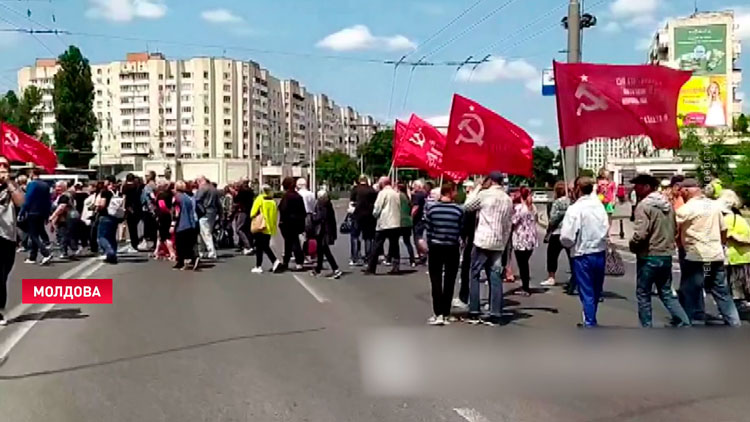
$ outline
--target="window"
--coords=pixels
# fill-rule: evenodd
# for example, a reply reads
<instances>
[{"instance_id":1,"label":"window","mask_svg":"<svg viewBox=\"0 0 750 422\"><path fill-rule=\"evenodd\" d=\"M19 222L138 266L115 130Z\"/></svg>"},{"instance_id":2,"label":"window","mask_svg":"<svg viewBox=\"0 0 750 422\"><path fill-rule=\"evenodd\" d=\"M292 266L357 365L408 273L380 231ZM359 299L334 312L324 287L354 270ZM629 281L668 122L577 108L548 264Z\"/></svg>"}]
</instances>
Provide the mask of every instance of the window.
<instances>
[{"instance_id":1,"label":"window","mask_svg":"<svg viewBox=\"0 0 750 422\"><path fill-rule=\"evenodd\" d=\"M97 70L97 74L100 75L102 74L102 72L101 68L98 68Z\"/></svg>"},{"instance_id":2,"label":"window","mask_svg":"<svg viewBox=\"0 0 750 422\"><path fill-rule=\"evenodd\" d=\"M204 130L204 138L207 140L208 140L209 136L210 136L209 134L209 130ZM208 141L207 141L206 142L206 146L208 146Z\"/></svg>"},{"instance_id":3,"label":"window","mask_svg":"<svg viewBox=\"0 0 750 422\"><path fill-rule=\"evenodd\" d=\"M208 106L204 106L204 112L205 114L209 114L210 110Z\"/></svg>"},{"instance_id":4,"label":"window","mask_svg":"<svg viewBox=\"0 0 750 422\"><path fill-rule=\"evenodd\" d=\"M209 119L210 118L206 117L204 119L204 123L205 125L209 125L210 124Z\"/></svg>"},{"instance_id":5,"label":"window","mask_svg":"<svg viewBox=\"0 0 750 422\"><path fill-rule=\"evenodd\" d=\"M192 111L192 107L188 106L184 106L183 108L182 106L182 112L185 113L191 113Z\"/></svg>"},{"instance_id":6,"label":"window","mask_svg":"<svg viewBox=\"0 0 750 422\"><path fill-rule=\"evenodd\" d=\"M224 79L230 79L230 74L226 72L223 75Z\"/></svg>"},{"instance_id":7,"label":"window","mask_svg":"<svg viewBox=\"0 0 750 422\"><path fill-rule=\"evenodd\" d=\"M229 96L224 96L223 98L223 102L226 103L230 103L231 101L231 97Z\"/></svg>"},{"instance_id":8,"label":"window","mask_svg":"<svg viewBox=\"0 0 750 422\"><path fill-rule=\"evenodd\" d=\"M224 107L226 108L223 109L224 115L229 115L231 114L231 110L232 109Z\"/></svg>"},{"instance_id":9,"label":"window","mask_svg":"<svg viewBox=\"0 0 750 422\"><path fill-rule=\"evenodd\" d=\"M182 78L189 78L187 79L191 78L191 73L189 72L182 72Z\"/></svg>"},{"instance_id":10,"label":"window","mask_svg":"<svg viewBox=\"0 0 750 422\"><path fill-rule=\"evenodd\" d=\"M164 79L164 75L163 74L159 74L158 76L158 80L162 80Z\"/></svg>"},{"instance_id":11,"label":"window","mask_svg":"<svg viewBox=\"0 0 750 422\"><path fill-rule=\"evenodd\" d=\"M231 131L224 131L224 137L227 138L231 137Z\"/></svg>"},{"instance_id":12,"label":"window","mask_svg":"<svg viewBox=\"0 0 750 422\"><path fill-rule=\"evenodd\" d=\"M224 119L224 125L229 126L231 125L231 119Z\"/></svg>"},{"instance_id":13,"label":"window","mask_svg":"<svg viewBox=\"0 0 750 422\"><path fill-rule=\"evenodd\" d=\"M203 77L204 75L204 79L208 79L209 77L209 72L205 71L204 70Z\"/></svg>"},{"instance_id":14,"label":"window","mask_svg":"<svg viewBox=\"0 0 750 422\"><path fill-rule=\"evenodd\" d=\"M204 90L207 91L209 90L209 85L208 83L204 83Z\"/></svg>"},{"instance_id":15,"label":"window","mask_svg":"<svg viewBox=\"0 0 750 422\"><path fill-rule=\"evenodd\" d=\"M223 88L224 92L231 92L231 86L229 85L224 85Z\"/></svg>"}]
</instances>

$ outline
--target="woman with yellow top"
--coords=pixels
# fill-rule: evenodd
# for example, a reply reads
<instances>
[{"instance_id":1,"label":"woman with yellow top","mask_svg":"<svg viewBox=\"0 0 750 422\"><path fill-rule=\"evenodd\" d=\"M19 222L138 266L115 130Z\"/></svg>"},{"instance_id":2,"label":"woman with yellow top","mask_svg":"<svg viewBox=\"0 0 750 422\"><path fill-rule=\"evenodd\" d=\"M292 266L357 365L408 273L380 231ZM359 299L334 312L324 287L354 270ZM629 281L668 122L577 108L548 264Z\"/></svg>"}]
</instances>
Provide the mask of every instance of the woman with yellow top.
<instances>
[{"instance_id":1,"label":"woman with yellow top","mask_svg":"<svg viewBox=\"0 0 750 422\"><path fill-rule=\"evenodd\" d=\"M258 274L262 273L263 254L265 253L273 264L272 272L276 272L282 264L276 257L270 246L271 237L275 235L277 230L278 214L278 209L273 197L273 192L270 186L263 185L261 192L256 198L253 204L250 214L251 222L251 229L255 238L256 266L250 272ZM262 218L262 225L258 220Z\"/></svg>"},{"instance_id":2,"label":"woman with yellow top","mask_svg":"<svg viewBox=\"0 0 750 422\"><path fill-rule=\"evenodd\" d=\"M739 209L742 205L738 196L731 190L723 189L717 202L721 207L727 228L726 254L728 263L727 268L728 281L735 301L739 309L750 309L750 225L745 218L740 215Z\"/></svg>"}]
</instances>

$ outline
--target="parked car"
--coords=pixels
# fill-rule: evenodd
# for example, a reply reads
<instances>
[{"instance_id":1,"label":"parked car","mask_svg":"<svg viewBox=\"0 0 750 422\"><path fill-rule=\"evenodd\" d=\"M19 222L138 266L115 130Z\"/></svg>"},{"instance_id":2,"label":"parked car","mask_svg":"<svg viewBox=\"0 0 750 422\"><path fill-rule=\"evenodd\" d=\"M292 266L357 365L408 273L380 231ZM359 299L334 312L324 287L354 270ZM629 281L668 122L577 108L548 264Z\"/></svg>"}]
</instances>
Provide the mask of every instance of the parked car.
<instances>
[{"instance_id":1,"label":"parked car","mask_svg":"<svg viewBox=\"0 0 750 422\"><path fill-rule=\"evenodd\" d=\"M545 203L550 201L549 194L545 191L534 191L532 194L532 198L533 202L538 203Z\"/></svg>"}]
</instances>

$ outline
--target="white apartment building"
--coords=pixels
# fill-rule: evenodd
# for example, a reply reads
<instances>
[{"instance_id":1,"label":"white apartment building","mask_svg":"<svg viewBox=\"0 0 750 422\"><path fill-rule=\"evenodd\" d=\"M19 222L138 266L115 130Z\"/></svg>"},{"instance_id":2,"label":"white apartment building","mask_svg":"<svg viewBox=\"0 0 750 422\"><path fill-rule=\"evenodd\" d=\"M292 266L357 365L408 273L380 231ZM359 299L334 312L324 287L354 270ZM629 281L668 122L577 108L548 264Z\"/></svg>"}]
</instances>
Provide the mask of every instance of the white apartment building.
<instances>
[{"instance_id":1,"label":"white apartment building","mask_svg":"<svg viewBox=\"0 0 750 422\"><path fill-rule=\"evenodd\" d=\"M295 164L309 160L313 145L318 142L318 150L342 149L354 154L357 148L345 150L341 108L323 94L313 95L296 81L279 79L255 62L211 57L197 57L185 60L169 60L159 53L131 53L125 60L91 66L95 92L94 109L100 128L93 146L94 152L102 155L92 160L92 165L125 165L136 171L144 158L168 159L178 155L186 159L248 159L264 165ZM20 69L18 73L19 91L33 84L43 90L43 114L42 131L54 140L53 128L54 120L52 97L53 78L59 67L54 59L39 59L34 65ZM318 129L325 122L325 130ZM368 122L375 122L370 116Z\"/></svg>"},{"instance_id":2,"label":"white apartment building","mask_svg":"<svg viewBox=\"0 0 750 422\"><path fill-rule=\"evenodd\" d=\"M640 136L620 139L601 138L599 139L594 139L584 144L579 147L579 164L581 168L592 170L595 174L602 168L608 168L613 161L621 161L630 159L657 158L673 157L672 151L668 150L655 150L649 137Z\"/></svg>"},{"instance_id":3,"label":"white apartment building","mask_svg":"<svg viewBox=\"0 0 750 422\"><path fill-rule=\"evenodd\" d=\"M717 82L725 108L727 126L731 127L732 117L737 117L742 111L743 98L740 93L742 78L742 71L740 66L741 44L738 34L733 11L722 12L699 12L687 17L669 20L664 27L657 31L648 52L648 62L679 69L694 70L693 77L686 85L697 82L692 79L706 79L706 84Z\"/></svg>"}]
</instances>

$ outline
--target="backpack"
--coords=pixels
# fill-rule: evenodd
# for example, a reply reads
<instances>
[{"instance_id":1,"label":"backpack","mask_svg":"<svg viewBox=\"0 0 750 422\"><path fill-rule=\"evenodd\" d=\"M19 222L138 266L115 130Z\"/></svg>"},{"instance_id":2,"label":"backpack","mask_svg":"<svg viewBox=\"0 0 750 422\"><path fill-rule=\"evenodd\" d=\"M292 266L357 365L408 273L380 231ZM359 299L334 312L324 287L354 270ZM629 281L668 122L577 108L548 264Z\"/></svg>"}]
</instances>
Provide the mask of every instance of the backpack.
<instances>
[{"instance_id":1,"label":"backpack","mask_svg":"<svg viewBox=\"0 0 750 422\"><path fill-rule=\"evenodd\" d=\"M125 217L125 198L119 195L115 195L111 198L107 207L107 211L108 215L114 218L121 219Z\"/></svg>"}]
</instances>

